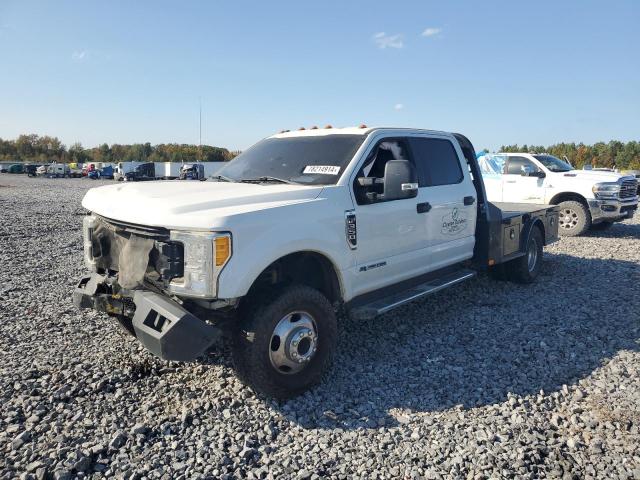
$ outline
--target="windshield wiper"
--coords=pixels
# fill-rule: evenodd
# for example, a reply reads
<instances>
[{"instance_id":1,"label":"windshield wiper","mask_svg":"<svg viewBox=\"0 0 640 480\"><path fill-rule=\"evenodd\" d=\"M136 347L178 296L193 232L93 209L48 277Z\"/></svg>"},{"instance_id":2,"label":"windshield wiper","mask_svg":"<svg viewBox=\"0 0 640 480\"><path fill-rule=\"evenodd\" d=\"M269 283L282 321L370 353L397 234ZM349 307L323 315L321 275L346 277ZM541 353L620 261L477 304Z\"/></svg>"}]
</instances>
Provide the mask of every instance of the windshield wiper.
<instances>
[{"instance_id":1,"label":"windshield wiper","mask_svg":"<svg viewBox=\"0 0 640 480\"><path fill-rule=\"evenodd\" d=\"M277 183L294 184L294 182L293 182L275 177L269 176L263 176L252 179L241 179L240 182L245 183L265 183L270 182Z\"/></svg>"},{"instance_id":2,"label":"windshield wiper","mask_svg":"<svg viewBox=\"0 0 640 480\"><path fill-rule=\"evenodd\" d=\"M234 182L236 181L228 177L221 175L216 175L209 178L211 178L219 181L228 182Z\"/></svg>"}]
</instances>

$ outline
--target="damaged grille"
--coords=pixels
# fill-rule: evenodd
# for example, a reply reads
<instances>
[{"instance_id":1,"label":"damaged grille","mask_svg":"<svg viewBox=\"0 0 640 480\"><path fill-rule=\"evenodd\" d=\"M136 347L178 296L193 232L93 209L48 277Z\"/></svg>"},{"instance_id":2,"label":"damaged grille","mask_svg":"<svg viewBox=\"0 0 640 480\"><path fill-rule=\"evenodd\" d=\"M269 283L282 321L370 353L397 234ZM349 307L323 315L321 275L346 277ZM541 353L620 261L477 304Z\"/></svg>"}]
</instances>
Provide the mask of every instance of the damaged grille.
<instances>
[{"instance_id":1,"label":"damaged grille","mask_svg":"<svg viewBox=\"0 0 640 480\"><path fill-rule=\"evenodd\" d=\"M91 232L91 245L92 255L99 273L118 274L118 282L122 288L133 289L140 285L146 280L156 283L160 282L166 287L173 278L183 277L184 259L184 251L182 243L170 241L169 230L163 228L143 226L116 221L100 217L95 228Z\"/></svg>"}]
</instances>

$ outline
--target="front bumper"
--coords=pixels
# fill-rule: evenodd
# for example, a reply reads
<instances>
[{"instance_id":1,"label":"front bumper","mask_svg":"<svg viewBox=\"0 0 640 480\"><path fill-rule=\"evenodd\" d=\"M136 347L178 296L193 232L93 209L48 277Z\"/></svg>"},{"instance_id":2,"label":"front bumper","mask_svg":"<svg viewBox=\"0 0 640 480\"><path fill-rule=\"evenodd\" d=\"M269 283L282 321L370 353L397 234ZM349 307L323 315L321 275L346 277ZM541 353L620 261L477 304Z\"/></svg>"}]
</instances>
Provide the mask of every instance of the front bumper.
<instances>
[{"instance_id":1,"label":"front bumper","mask_svg":"<svg viewBox=\"0 0 640 480\"><path fill-rule=\"evenodd\" d=\"M638 207L637 201L627 202L622 202L618 200L588 200L592 221L595 224L605 221L619 221L632 218Z\"/></svg>"},{"instance_id":2,"label":"front bumper","mask_svg":"<svg viewBox=\"0 0 640 480\"><path fill-rule=\"evenodd\" d=\"M95 273L82 277L73 293L73 302L77 307L94 309L115 316L123 316L131 319L133 332L137 339L151 352L162 359L178 361L190 361L199 357L221 337L222 331L217 327L198 318L172 299L157 293L146 290L135 290L132 296L124 296L113 293L109 280L106 276Z\"/></svg>"}]
</instances>

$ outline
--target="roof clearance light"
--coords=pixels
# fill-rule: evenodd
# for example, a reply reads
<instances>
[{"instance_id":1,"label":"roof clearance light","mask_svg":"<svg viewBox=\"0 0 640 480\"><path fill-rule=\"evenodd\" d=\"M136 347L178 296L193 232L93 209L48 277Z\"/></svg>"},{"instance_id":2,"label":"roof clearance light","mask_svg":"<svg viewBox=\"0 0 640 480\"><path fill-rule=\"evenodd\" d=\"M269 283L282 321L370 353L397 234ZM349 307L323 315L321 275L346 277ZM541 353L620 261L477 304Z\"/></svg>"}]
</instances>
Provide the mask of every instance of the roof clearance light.
<instances>
[{"instance_id":1,"label":"roof clearance light","mask_svg":"<svg viewBox=\"0 0 640 480\"><path fill-rule=\"evenodd\" d=\"M302 127L301 127L297 130L306 130L306 128Z\"/></svg>"},{"instance_id":2,"label":"roof clearance light","mask_svg":"<svg viewBox=\"0 0 640 480\"><path fill-rule=\"evenodd\" d=\"M334 128L331 126L333 125L328 124L330 125L327 125L323 128L328 129Z\"/></svg>"},{"instance_id":3,"label":"roof clearance light","mask_svg":"<svg viewBox=\"0 0 640 480\"><path fill-rule=\"evenodd\" d=\"M362 129L367 128L367 125L366 124L362 124L358 127Z\"/></svg>"},{"instance_id":4,"label":"roof clearance light","mask_svg":"<svg viewBox=\"0 0 640 480\"><path fill-rule=\"evenodd\" d=\"M318 126L314 126L316 125L313 126L309 129L313 130L318 129Z\"/></svg>"}]
</instances>

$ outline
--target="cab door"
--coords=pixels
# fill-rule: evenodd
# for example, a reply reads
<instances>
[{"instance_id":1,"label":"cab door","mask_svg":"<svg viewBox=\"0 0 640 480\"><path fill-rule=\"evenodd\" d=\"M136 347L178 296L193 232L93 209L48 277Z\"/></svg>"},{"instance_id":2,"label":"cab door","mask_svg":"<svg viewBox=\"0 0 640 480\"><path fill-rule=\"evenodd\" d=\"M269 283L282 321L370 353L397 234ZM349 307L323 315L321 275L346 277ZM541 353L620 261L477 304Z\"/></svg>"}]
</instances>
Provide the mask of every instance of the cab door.
<instances>
[{"instance_id":1,"label":"cab door","mask_svg":"<svg viewBox=\"0 0 640 480\"><path fill-rule=\"evenodd\" d=\"M427 202L426 213L422 216L426 231L426 243L428 252L425 256L429 261L429 271L435 270L459 263L472 257L475 243L475 229L477 213L477 195L463 154L456 140L452 137L434 134L421 134L409 138L410 148L423 177L422 202Z\"/></svg>"},{"instance_id":2,"label":"cab door","mask_svg":"<svg viewBox=\"0 0 640 480\"><path fill-rule=\"evenodd\" d=\"M423 215L418 212L417 205L425 201L425 192L423 188L419 188L417 197L390 201L371 201L366 194L375 192L376 188L366 188L358 186L357 177L383 178L386 161L402 159L409 160L415 164L410 156L406 138L392 137L377 140L367 154L364 162L353 180L354 211L357 227L357 248L353 251L356 261L351 273L354 297L413 277L428 270L429 262L426 241L426 226ZM379 193L384 193L379 185Z\"/></svg>"},{"instance_id":3,"label":"cab door","mask_svg":"<svg viewBox=\"0 0 640 480\"><path fill-rule=\"evenodd\" d=\"M544 178L536 176L526 176L522 174L526 171L532 172L536 174L542 173L540 169L534 162L527 158L522 156L513 156L509 155L505 165L504 175L502 177L502 198L504 202L525 203L544 203Z\"/></svg>"}]
</instances>

